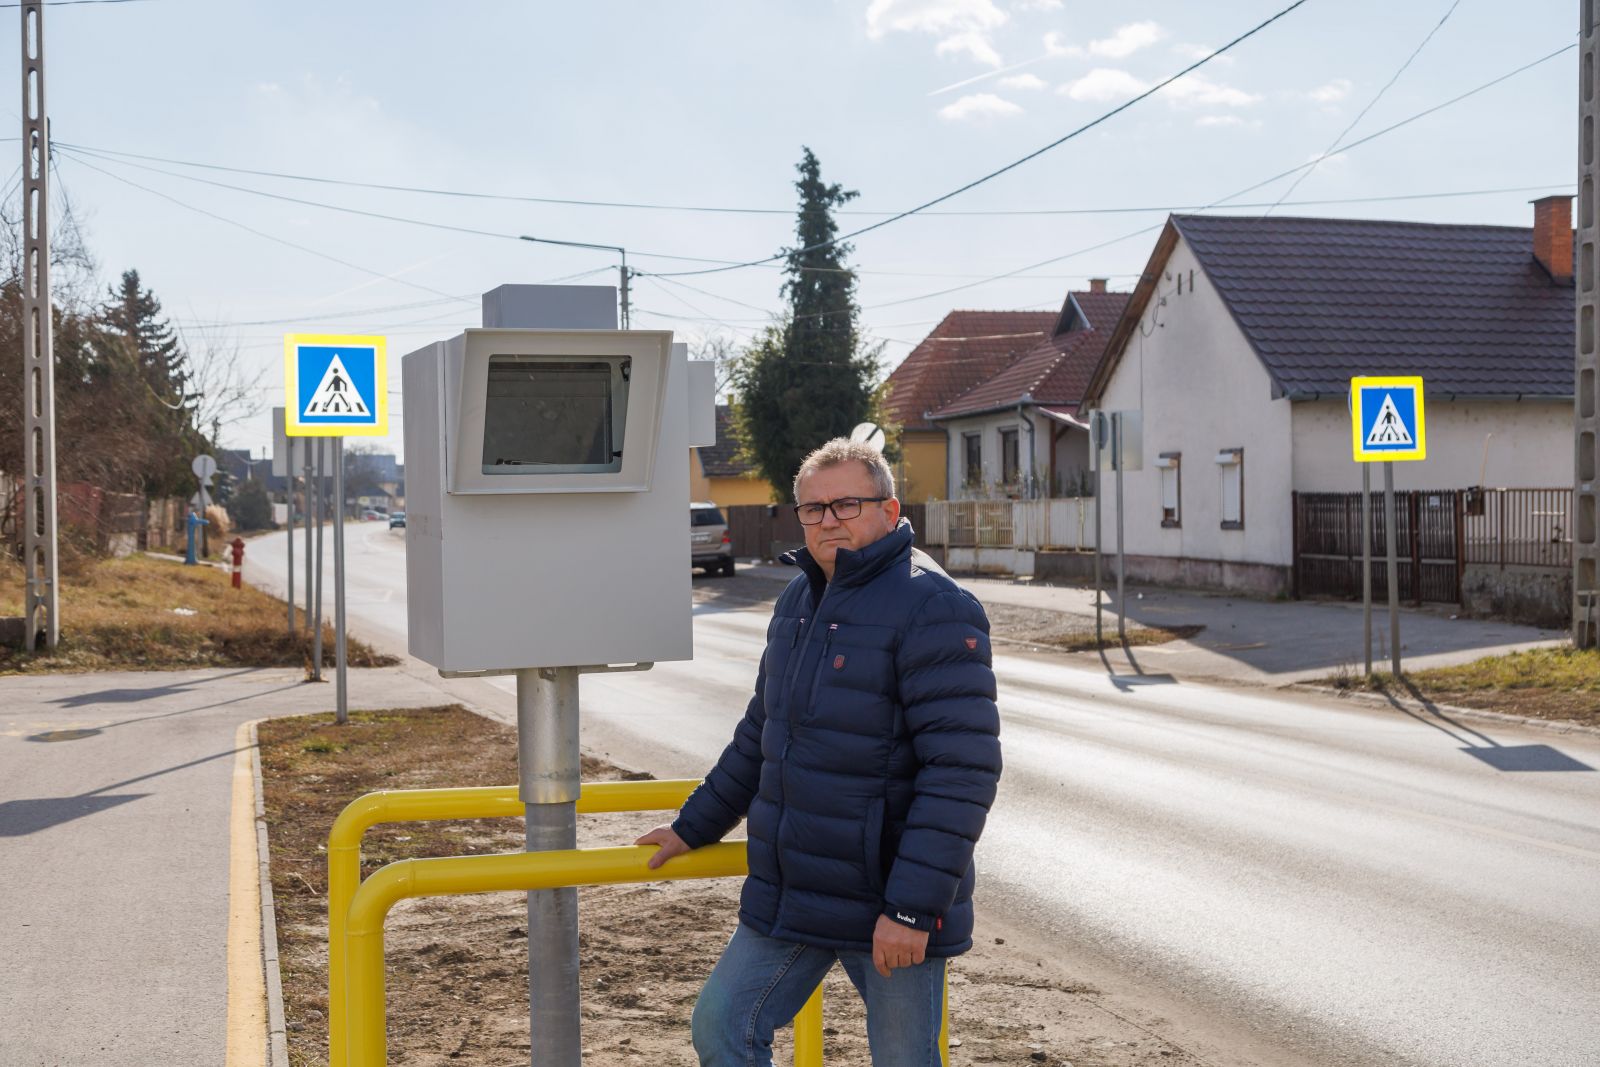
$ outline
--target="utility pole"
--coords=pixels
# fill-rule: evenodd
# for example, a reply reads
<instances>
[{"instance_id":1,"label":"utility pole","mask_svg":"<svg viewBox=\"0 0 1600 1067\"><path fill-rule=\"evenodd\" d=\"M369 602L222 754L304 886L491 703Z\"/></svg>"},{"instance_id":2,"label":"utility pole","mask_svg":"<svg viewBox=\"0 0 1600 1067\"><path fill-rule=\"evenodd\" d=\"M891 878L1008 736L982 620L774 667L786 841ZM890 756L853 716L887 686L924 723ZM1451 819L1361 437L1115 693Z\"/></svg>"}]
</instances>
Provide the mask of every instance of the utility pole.
<instances>
[{"instance_id":1,"label":"utility pole","mask_svg":"<svg viewBox=\"0 0 1600 1067\"><path fill-rule=\"evenodd\" d=\"M620 255L619 282L620 323L623 330L630 329L630 283L633 273L626 263L626 249L620 246L616 246L550 239L524 235L519 238L525 241L569 247L616 251Z\"/></svg>"},{"instance_id":2,"label":"utility pole","mask_svg":"<svg viewBox=\"0 0 1600 1067\"><path fill-rule=\"evenodd\" d=\"M42 0L25 0L21 3L23 190L23 236L24 488L23 526L26 585L24 604L24 650L35 651L42 631L44 650L55 650L59 640L57 502L52 319L48 217L49 136L46 106Z\"/></svg>"},{"instance_id":3,"label":"utility pole","mask_svg":"<svg viewBox=\"0 0 1600 1067\"><path fill-rule=\"evenodd\" d=\"M1600 61L1600 32L1591 0L1580 0L1579 110L1580 116L1576 276L1575 413L1575 527L1573 541L1573 641L1577 648L1600 646L1596 615L1600 612L1600 353L1595 340L1595 318L1600 312L1596 258L1600 235L1596 217L1595 186L1600 177L1594 149L1594 124L1600 120L1600 105L1596 99L1596 68Z\"/></svg>"}]
</instances>

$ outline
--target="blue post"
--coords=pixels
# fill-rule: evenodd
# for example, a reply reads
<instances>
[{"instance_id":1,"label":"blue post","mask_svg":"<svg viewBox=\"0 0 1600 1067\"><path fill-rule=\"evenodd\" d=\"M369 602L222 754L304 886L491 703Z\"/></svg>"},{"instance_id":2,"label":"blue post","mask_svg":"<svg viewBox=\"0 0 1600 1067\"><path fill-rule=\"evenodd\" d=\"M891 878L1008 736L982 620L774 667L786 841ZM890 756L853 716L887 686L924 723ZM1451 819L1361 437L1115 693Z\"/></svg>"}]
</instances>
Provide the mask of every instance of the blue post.
<instances>
[{"instance_id":1,"label":"blue post","mask_svg":"<svg viewBox=\"0 0 1600 1067\"><path fill-rule=\"evenodd\" d=\"M185 565L197 565L196 548L197 527L209 525L208 520L200 517L191 506L189 510L186 525L187 529L186 552Z\"/></svg>"}]
</instances>

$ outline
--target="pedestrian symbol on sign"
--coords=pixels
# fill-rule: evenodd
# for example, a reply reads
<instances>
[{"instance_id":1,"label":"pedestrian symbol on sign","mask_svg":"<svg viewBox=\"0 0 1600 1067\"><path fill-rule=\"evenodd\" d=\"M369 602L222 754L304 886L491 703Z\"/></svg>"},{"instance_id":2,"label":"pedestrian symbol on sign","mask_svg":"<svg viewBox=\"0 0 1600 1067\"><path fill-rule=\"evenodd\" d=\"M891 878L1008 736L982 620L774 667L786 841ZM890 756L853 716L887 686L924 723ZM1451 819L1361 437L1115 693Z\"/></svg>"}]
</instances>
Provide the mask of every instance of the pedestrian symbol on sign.
<instances>
[{"instance_id":1,"label":"pedestrian symbol on sign","mask_svg":"<svg viewBox=\"0 0 1600 1067\"><path fill-rule=\"evenodd\" d=\"M364 416L371 413L360 395L349 386L349 374L339 356L335 353L321 381L312 394L302 413L302 417L322 415L351 415Z\"/></svg>"},{"instance_id":2,"label":"pedestrian symbol on sign","mask_svg":"<svg viewBox=\"0 0 1600 1067\"><path fill-rule=\"evenodd\" d=\"M1367 437L1366 444L1368 448L1391 446L1413 446L1415 441L1399 414L1392 394L1386 393L1378 414Z\"/></svg>"}]
</instances>

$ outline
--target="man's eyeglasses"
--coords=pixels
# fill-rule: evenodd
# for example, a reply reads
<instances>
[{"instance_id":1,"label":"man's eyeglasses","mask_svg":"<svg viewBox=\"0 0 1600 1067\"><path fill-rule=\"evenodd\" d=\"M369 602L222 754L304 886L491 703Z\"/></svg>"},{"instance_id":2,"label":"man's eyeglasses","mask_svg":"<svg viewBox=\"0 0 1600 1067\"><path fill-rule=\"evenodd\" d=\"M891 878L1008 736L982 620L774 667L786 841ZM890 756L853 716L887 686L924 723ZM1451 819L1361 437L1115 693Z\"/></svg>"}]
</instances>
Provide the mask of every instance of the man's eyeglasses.
<instances>
[{"instance_id":1,"label":"man's eyeglasses","mask_svg":"<svg viewBox=\"0 0 1600 1067\"><path fill-rule=\"evenodd\" d=\"M807 503L796 505L793 510L803 525L816 525L822 522L825 512L831 510L837 520L843 521L859 517L864 503L881 503L891 498L881 497L843 497L830 502Z\"/></svg>"}]
</instances>

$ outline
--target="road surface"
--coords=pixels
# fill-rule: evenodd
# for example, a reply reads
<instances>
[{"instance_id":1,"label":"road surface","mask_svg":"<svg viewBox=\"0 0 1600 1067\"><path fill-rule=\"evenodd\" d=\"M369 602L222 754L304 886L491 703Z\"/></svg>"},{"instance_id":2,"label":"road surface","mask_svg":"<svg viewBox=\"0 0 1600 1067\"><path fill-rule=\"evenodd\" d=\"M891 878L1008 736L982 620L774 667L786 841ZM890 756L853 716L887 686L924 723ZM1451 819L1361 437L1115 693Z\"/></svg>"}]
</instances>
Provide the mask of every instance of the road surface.
<instances>
[{"instance_id":1,"label":"road surface","mask_svg":"<svg viewBox=\"0 0 1600 1067\"><path fill-rule=\"evenodd\" d=\"M997 656L1006 768L997 803L978 852L980 922L1058 948L1065 970L1095 984L1165 1037L1215 1064L1460 1067L1594 1067L1600 1053L1600 737L1363 707L1307 695L1198 686L1159 675L1113 678L1051 656ZM663 775L699 775L725 744L748 695L767 617L763 607L715 597L695 607L696 660L633 675L589 676L583 680L584 744ZM400 651L405 629L404 538L380 524L350 524L347 537L350 627L362 636ZM281 584L283 537L252 541L247 575L264 585ZM512 684L497 678L506 709Z\"/></svg>"}]
</instances>

